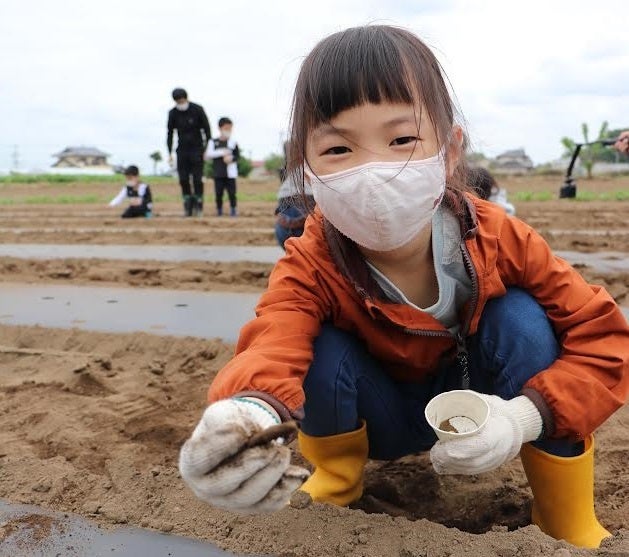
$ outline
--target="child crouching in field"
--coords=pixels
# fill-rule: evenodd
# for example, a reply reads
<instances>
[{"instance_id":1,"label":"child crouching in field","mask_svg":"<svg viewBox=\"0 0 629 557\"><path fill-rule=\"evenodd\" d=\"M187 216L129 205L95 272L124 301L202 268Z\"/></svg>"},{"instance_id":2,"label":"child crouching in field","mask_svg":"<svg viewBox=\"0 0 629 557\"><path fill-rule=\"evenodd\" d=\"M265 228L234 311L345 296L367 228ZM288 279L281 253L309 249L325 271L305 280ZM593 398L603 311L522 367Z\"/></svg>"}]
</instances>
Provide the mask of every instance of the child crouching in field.
<instances>
[{"instance_id":1,"label":"child crouching in field","mask_svg":"<svg viewBox=\"0 0 629 557\"><path fill-rule=\"evenodd\" d=\"M126 168L124 172L126 182L116 197L109 202L109 207L113 207L118 205L126 199L130 199L130 203L126 210L122 213L121 218L151 217L153 207L151 190L148 184L140 181L138 166L132 165Z\"/></svg>"},{"instance_id":2,"label":"child crouching in field","mask_svg":"<svg viewBox=\"0 0 629 557\"><path fill-rule=\"evenodd\" d=\"M598 522L594 510L594 431L625 403L629 389L629 326L612 297L600 286L588 285L572 267L554 255L539 233L494 204L470 194L464 158L465 136L439 65L431 50L411 32L388 26L366 26L337 33L321 41L302 63L294 97L288 170L303 194L304 180L310 184L317 206L308 218L303 235L286 241L286 255L276 264L252 321L242 328L234 357L219 373L210 387L208 408L179 455L181 476L199 498L216 507L247 513L280 510L295 490L301 489L317 501L346 506L363 495L363 472L368 458L388 460L427 450L438 474L472 475L490 472L520 455L533 495L532 521L549 535L585 547L597 547L610 533ZM439 441L423 413L429 401L441 392L471 389L488 404L489 416L482 429L468 437ZM313 474L290 463L290 449L272 438L285 429L272 426L292 420L299 421L299 450L314 467Z\"/></svg>"},{"instance_id":3,"label":"child crouching in field","mask_svg":"<svg viewBox=\"0 0 629 557\"><path fill-rule=\"evenodd\" d=\"M500 206L510 215L515 215L515 206L507 200L507 190L499 187L495 179L487 169L480 167L472 167L468 169L468 184L477 194L480 198L495 203Z\"/></svg>"}]
</instances>

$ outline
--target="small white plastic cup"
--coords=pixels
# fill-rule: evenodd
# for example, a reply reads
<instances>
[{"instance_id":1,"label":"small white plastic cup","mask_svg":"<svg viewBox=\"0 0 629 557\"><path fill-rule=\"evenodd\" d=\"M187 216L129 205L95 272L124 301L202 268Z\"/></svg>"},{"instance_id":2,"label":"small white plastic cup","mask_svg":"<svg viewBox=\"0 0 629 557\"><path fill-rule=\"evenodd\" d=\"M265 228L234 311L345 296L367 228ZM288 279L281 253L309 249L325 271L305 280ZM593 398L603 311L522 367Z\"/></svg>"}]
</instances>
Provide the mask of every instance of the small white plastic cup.
<instances>
[{"instance_id":1,"label":"small white plastic cup","mask_svg":"<svg viewBox=\"0 0 629 557\"><path fill-rule=\"evenodd\" d=\"M480 432L487 422L490 410L487 402L476 393L469 390L455 390L442 393L430 400L425 409L425 417L435 432L439 440L445 441L472 436ZM443 423L451 420L450 426L462 426L460 432L441 429Z\"/></svg>"}]
</instances>

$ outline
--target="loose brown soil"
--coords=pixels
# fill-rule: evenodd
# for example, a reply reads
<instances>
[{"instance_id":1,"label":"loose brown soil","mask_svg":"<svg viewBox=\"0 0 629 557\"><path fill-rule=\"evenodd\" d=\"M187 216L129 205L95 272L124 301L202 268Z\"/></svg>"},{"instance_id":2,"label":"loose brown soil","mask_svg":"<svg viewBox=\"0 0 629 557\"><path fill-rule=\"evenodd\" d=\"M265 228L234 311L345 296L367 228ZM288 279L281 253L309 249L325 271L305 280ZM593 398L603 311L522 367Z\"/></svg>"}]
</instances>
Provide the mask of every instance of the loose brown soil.
<instances>
[{"instance_id":1,"label":"loose brown soil","mask_svg":"<svg viewBox=\"0 0 629 557\"><path fill-rule=\"evenodd\" d=\"M465 478L441 477L434 473L426 453L388 462L368 463L365 495L350 510L302 502L271 516L245 517L218 511L196 500L182 484L176 466L178 449L202 414L208 384L233 353L233 346L216 341L137 334L122 335L28 327L0 326L0 498L81 514L104 525L129 524L209 540L235 552L285 556L444 557L629 556L629 407L623 407L597 432L596 501L599 518L616 535L597 551L578 550L548 537L529 524L530 494L519 459L492 473ZM181 219L177 202L158 204L156 219L123 221L98 205L51 205L16 204L2 208L0 224L2 242L117 244L208 244L273 245L273 202L242 202L239 218ZM264 288L271 265L246 263L225 264L201 262L179 263L69 259L36 261L5 258L0 263L0 281L114 285L223 291L258 291ZM589 251L628 251L627 235L629 202L581 202L557 201L516 203L519 216L540 230L555 248ZM35 195L99 193L113 196L118 188L112 185L61 186L0 186L0 197L24 198ZM579 270L589 281L604 284L621 304L629 300L629 277L626 273L604 274L585 266ZM510 192L558 189L559 178L517 179L503 181ZM620 179L589 182L586 189L605 192L628 187ZM241 190L250 193L274 191L276 184L241 183ZM33 548L44 531L57 525L31 525ZM10 522L0 525L0 542L18 527ZM176 185L160 186L160 193L176 194ZM305 464L296 451L294 463Z\"/></svg>"},{"instance_id":2,"label":"loose brown soil","mask_svg":"<svg viewBox=\"0 0 629 557\"><path fill-rule=\"evenodd\" d=\"M519 460L488 474L466 478L440 477L434 473L426 454L409 456L393 462L369 462L365 496L350 510L317 505L288 509L272 516L242 517L212 509L196 500L180 481L176 466L178 449L196 423L204 405L207 386L218 369L229 359L233 347L214 341L145 335L121 335L27 327L0 327L0 498L75 512L105 524L132 524L209 540L235 551L300 556L513 555L553 555L563 544L546 537L534 526L527 527L531 497ZM625 407L602 427L597 438L596 499L600 518L613 532L629 528L629 473L625 464L629 456L629 408ZM629 555L629 532L623 531L599 555ZM570 555L597 554L571 550ZM293 460L303 463L297 453Z\"/></svg>"},{"instance_id":3,"label":"loose brown soil","mask_svg":"<svg viewBox=\"0 0 629 557\"><path fill-rule=\"evenodd\" d=\"M173 289L234 292L248 292L261 291L266 287L272 265L263 263L247 262L224 263L214 262L190 262L172 263L142 260L135 261L92 259L63 259L39 260L5 257L0 259L0 281L18 283L48 283L102 286L156 287Z\"/></svg>"},{"instance_id":4,"label":"loose brown soil","mask_svg":"<svg viewBox=\"0 0 629 557\"><path fill-rule=\"evenodd\" d=\"M118 192L117 184L12 184L0 185L0 198L10 198L14 203L2 208L0 223L0 236L4 243L154 244L211 245L275 245L273 230L275 201L246 201L240 203L238 218L215 217L211 200L206 203L205 216L200 219L182 219L181 203L173 201L156 203L155 218L126 220L118 218L122 208L108 209L104 201ZM555 249L572 249L584 251L625 251L629 245L629 201L604 201L586 202L554 199L549 201L515 201L518 216L539 230ZM501 179L514 201L517 193L558 192L562 177L512 177ZM580 190L598 193L607 193L629 189L629 177L617 177L578 181ZM25 203L39 197L68 197L94 194L104 200L101 204L47 204ZM248 196L272 196L278 187L278 183L239 180L239 191ZM178 187L174 182L152 188L159 194L177 198Z\"/></svg>"}]
</instances>

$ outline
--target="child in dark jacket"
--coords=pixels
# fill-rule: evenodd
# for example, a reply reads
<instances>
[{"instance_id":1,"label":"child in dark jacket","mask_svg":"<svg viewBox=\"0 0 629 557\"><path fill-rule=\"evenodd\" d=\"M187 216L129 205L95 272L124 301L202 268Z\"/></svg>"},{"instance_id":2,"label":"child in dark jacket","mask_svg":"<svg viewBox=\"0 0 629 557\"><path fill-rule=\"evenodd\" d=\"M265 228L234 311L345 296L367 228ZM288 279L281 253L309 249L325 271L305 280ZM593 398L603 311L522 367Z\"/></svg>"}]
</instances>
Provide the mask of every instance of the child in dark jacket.
<instances>
[{"instance_id":1,"label":"child in dark jacket","mask_svg":"<svg viewBox=\"0 0 629 557\"><path fill-rule=\"evenodd\" d=\"M205 160L213 160L213 176L215 184L215 191L217 215L222 217L223 211L223 194L226 189L229 198L230 206L230 215L234 218L237 214L236 179L238 175L238 169L237 164L240 154L238 145L231 138L233 123L228 117L222 117L219 121L219 137L210 140L205 155Z\"/></svg>"},{"instance_id":2,"label":"child in dark jacket","mask_svg":"<svg viewBox=\"0 0 629 557\"><path fill-rule=\"evenodd\" d=\"M126 199L130 199L130 203L126 210L122 213L121 218L128 218L143 217L148 218L152 216L152 209L153 207L151 191L149 185L140 180L139 171L138 166L132 165L126 168L124 172L126 182L116 197L111 200L108 205L111 207L117 206Z\"/></svg>"}]
</instances>

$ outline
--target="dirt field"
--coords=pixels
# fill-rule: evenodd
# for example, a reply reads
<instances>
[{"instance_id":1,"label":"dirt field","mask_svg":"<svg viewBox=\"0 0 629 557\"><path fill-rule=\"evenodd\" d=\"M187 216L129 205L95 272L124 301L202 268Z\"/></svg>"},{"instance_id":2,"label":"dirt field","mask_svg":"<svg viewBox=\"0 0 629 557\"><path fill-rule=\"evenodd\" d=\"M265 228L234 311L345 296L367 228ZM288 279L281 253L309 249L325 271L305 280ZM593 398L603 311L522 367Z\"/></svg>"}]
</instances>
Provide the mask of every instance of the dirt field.
<instances>
[{"instance_id":1,"label":"dirt field","mask_svg":"<svg viewBox=\"0 0 629 557\"><path fill-rule=\"evenodd\" d=\"M162 244L207 245L274 245L273 227L275 203L271 200L276 189L276 183L240 181L239 192L253 200L240 203L240 218L215 217L212 202L207 201L204 219L181 219L181 203L174 201L156 202L154 219L134 219L130 222L118 218L122 208L106 208L106 201L117 192L119 186L112 184L14 184L0 184L0 202L8 199L11 203L1 207L0 234L3 243ZM572 249L586 251L625 250L629 244L629 202L552 200L546 201L516 201L517 196L556 195L561 183L561 177L540 177L532 178L514 177L502 180L516 206L518 216L537 228L556 249ZM619 191L629 191L629 178L580 180L579 191L611 195ZM177 199L177 185L171 184L154 187L156 198ZM72 205L71 200L81 196L103 199L101 204L89 203ZM56 204L38 204L39 199L64 201Z\"/></svg>"},{"instance_id":2,"label":"dirt field","mask_svg":"<svg viewBox=\"0 0 629 557\"><path fill-rule=\"evenodd\" d=\"M0 235L3 243L162 245L276 245L273 231L275 202L271 201L248 201L240 203L240 218L215 217L212 203L207 201L204 219L182 219L179 202L170 201L156 204L156 218L125 221L117 217L120 211L93 204L26 204L22 201L51 197L51 191L60 198L82 195L102 196L104 203L118 188L111 184L74 185L20 184L0 186L0 198L10 199L15 203L1 208ZM120 285L192 290L247 291L263 290L272 265L251 262L225 263L191 262L172 264L142 260L140 247L138 261L118 261L94 259L36 260L5 258L0 259L0 281L33 283L42 282L104 285ZM518 216L539 230L553 248L587 252L606 251L627 251L629 247L629 202L607 201L584 202L561 200L516 202ZM619 273L602 275L593 268L579 268L587 279L605 285L619 302L623 303L629 290L629 274ZM556 192L560 178L528 178L514 177L504 181L513 198L520 193ZM582 180L579 187L585 191L610 193L629 186L629 179L612 179ZM249 197L271 197L276 188L274 183L243 181L239 190ZM160 185L157 194L173 199L177 193L177 185Z\"/></svg>"},{"instance_id":3,"label":"dirt field","mask_svg":"<svg viewBox=\"0 0 629 557\"><path fill-rule=\"evenodd\" d=\"M302 509L288 508L273 516L243 517L217 511L199 502L182 485L176 466L178 449L200 416L211 379L230 357L233 347L216 340L167 337L147 334L121 335L27 327L0 326L0 498L79 513L104 525L129 524L209 540L232 551L283 556L510 557L603 555L609 557L629 556L629 409L626 405L597 433L596 501L600 520L616 535L596 552L579 550L545 536L535 526L528 526L530 495L519 459L491 474L462 478L436 477L426 455L410 456L391 463L371 462L367 470L365 495L351 510L315 505ZM115 185L38 185L0 185L0 197L18 202L0 207L0 237L4 243L171 244L273 245L273 201L241 202L240 218L181 219L179 205L173 201L158 204L155 219L125 223L97 204L40 204L23 201L37 196L91 194L107 199L117 193ZM0 260L0 280L14 282L51 282L220 291L262 291L271 266L242 262L230 264L191 262L180 264L151 261L69 260L30 260L6 258ZM556 201L516 202L519 216L538 228L556 249L629 251L629 202L576 202ZM629 277L622 273L606 276L595 269L580 268L588 280L606 284L619 303L629 305ZM560 178L505 181L510 193L557 191ZM629 187L620 180L603 180L579 186L599 193ZM269 197L276 184L242 183L244 194ZM175 196L174 184L156 193ZM0 523L0 551L4 531Z\"/></svg>"}]
</instances>

